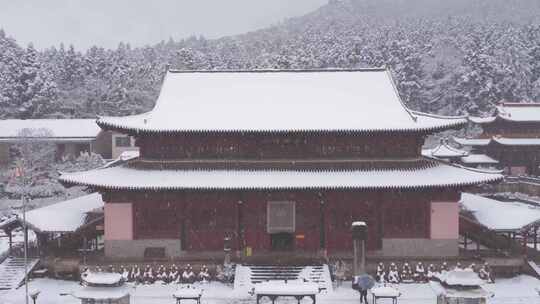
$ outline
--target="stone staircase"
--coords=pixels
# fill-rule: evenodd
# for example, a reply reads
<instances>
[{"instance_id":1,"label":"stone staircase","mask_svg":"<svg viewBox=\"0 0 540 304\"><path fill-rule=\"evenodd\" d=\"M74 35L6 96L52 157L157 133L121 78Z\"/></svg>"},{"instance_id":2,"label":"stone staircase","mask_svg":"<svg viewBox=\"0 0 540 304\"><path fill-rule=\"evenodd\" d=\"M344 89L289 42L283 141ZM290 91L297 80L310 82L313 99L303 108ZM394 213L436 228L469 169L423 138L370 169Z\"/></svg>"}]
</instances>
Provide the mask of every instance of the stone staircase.
<instances>
[{"instance_id":1,"label":"stone staircase","mask_svg":"<svg viewBox=\"0 0 540 304\"><path fill-rule=\"evenodd\" d=\"M236 271L234 288L242 288L251 289L255 284L268 281L284 281L303 280L315 283L319 285L320 290L332 291L332 283L328 266L326 265L300 266L285 266L253 265L238 265Z\"/></svg>"},{"instance_id":2,"label":"stone staircase","mask_svg":"<svg viewBox=\"0 0 540 304\"><path fill-rule=\"evenodd\" d=\"M0 265L0 290L6 290L18 288L24 280L25 274L25 269L24 258L7 257ZM28 272L29 274L39 261L39 259L29 258L28 261Z\"/></svg>"}]
</instances>

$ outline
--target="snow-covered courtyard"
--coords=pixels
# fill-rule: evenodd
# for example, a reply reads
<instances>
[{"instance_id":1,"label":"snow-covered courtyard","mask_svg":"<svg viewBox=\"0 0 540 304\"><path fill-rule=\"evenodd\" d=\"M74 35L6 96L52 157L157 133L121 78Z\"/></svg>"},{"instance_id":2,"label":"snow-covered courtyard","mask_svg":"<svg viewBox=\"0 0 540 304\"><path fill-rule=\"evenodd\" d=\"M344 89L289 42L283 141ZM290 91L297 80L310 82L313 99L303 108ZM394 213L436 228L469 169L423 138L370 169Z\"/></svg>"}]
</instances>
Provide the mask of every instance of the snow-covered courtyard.
<instances>
[{"instance_id":1,"label":"snow-covered courtyard","mask_svg":"<svg viewBox=\"0 0 540 304\"><path fill-rule=\"evenodd\" d=\"M511 304L518 303L529 304L540 303L540 297L535 289L540 285L539 280L530 276L522 275L517 277L497 280L495 284L488 284L483 287L494 294L489 303L496 304ZM77 282L48 279L35 279L30 282L29 287L30 292L38 290L41 292L36 303L43 304L64 304L79 303L79 301L68 294L81 287ZM202 303L255 303L255 297L250 295L247 290L234 290L230 286L215 282L202 285L203 290ZM131 303L138 304L156 304L175 303L172 295L178 286L174 285L142 285L134 287L132 291ZM397 302L405 304L413 304L436 303L436 296L429 284L401 284L397 287L402 295ZM359 299L358 293L351 288L351 282L345 282L339 287L335 288L333 292L318 294L316 303L358 303ZM24 303L24 286L16 290L8 291L0 291L0 303L9 304ZM279 298L278 303L296 303L295 298ZM267 304L271 301L264 298L261 303ZM311 299L304 299L302 303L311 303ZM379 300L379 303L391 303L383 301ZM367 297L371 300L371 295Z\"/></svg>"}]
</instances>

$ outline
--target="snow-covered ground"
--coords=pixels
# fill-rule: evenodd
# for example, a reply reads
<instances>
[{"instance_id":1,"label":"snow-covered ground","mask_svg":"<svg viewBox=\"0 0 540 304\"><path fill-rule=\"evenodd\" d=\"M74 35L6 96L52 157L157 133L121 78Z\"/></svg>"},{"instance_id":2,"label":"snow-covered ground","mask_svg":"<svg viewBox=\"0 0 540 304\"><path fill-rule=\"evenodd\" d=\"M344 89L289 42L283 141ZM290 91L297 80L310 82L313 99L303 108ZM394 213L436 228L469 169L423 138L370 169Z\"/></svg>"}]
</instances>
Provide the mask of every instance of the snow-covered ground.
<instances>
[{"instance_id":1,"label":"snow-covered ground","mask_svg":"<svg viewBox=\"0 0 540 304\"><path fill-rule=\"evenodd\" d=\"M490 284L483 286L495 294L489 303L494 304L531 304L540 303L540 297L534 289L540 285L540 281L530 276L521 275L517 277L508 279L500 279L494 284ZM37 279L30 282L29 287L30 292L37 290L41 291L37 303L42 304L66 304L79 303L79 301L68 295L59 294L68 294L80 287L77 282L55 280L49 279ZM211 283L202 285L204 290L201 302L210 304L255 303L255 297L250 295L244 290L234 290L229 286L219 283ZM171 285L146 285L133 288L131 304L166 304L174 303L172 296L177 286ZM436 297L429 284L402 284L397 287L402 294L399 300L399 304L436 304ZM358 303L359 299L358 293L351 289L351 282L345 282L342 286L327 294L317 295L317 302L333 304L350 303ZM17 290L0 292L0 303L9 304L24 303L24 287ZM297 302L292 298L278 299L279 303L293 304ZM311 304L310 299L304 299L301 304ZM264 299L263 304L269 304L270 300ZM390 303L387 301L379 301L379 303Z\"/></svg>"}]
</instances>

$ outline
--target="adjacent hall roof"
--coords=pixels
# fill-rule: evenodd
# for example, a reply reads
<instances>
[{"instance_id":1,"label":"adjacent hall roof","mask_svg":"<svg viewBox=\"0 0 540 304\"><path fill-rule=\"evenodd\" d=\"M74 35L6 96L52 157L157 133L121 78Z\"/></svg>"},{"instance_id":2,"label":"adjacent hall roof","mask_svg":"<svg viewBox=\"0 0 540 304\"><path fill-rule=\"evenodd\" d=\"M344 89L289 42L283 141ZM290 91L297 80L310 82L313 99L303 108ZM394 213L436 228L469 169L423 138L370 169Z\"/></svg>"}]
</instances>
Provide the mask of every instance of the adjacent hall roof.
<instances>
[{"instance_id":1,"label":"adjacent hall roof","mask_svg":"<svg viewBox=\"0 0 540 304\"><path fill-rule=\"evenodd\" d=\"M461 157L461 162L464 164L490 164L494 165L499 163L500 162L484 154L470 154L467 156Z\"/></svg>"},{"instance_id":2,"label":"adjacent hall roof","mask_svg":"<svg viewBox=\"0 0 540 304\"><path fill-rule=\"evenodd\" d=\"M498 137L496 136L492 138L493 142L501 145L510 146L540 146L540 138L514 138Z\"/></svg>"},{"instance_id":3,"label":"adjacent hall roof","mask_svg":"<svg viewBox=\"0 0 540 304\"><path fill-rule=\"evenodd\" d=\"M489 138L473 138L475 139L453 137L453 140L457 143L463 146L486 146L490 145L495 144L506 146L540 146L540 138L514 138L498 136L493 136Z\"/></svg>"},{"instance_id":4,"label":"adjacent hall roof","mask_svg":"<svg viewBox=\"0 0 540 304\"><path fill-rule=\"evenodd\" d=\"M95 119L28 119L24 120L20 119L8 119L6 120L0 120L0 141L8 142L12 141L15 142L21 139L20 132L25 129L31 129L35 130L44 129L50 131L51 136L47 137L39 137L39 139L50 140L78 141L79 140L91 140L96 138L101 131Z\"/></svg>"},{"instance_id":5,"label":"adjacent hall roof","mask_svg":"<svg viewBox=\"0 0 540 304\"><path fill-rule=\"evenodd\" d=\"M462 193L462 197L460 203L464 211L470 212L476 221L483 226L491 230L503 232L523 230L532 225L540 224L540 207L516 201L509 202L505 202L488 198L473 194L467 193Z\"/></svg>"},{"instance_id":6,"label":"adjacent hall roof","mask_svg":"<svg viewBox=\"0 0 540 304\"><path fill-rule=\"evenodd\" d=\"M540 103L504 103L496 107L496 113L494 116L481 118L482 117L469 117L470 121L474 123L481 124L485 124L490 123L498 119L513 122L540 122Z\"/></svg>"},{"instance_id":7,"label":"adjacent hall roof","mask_svg":"<svg viewBox=\"0 0 540 304\"><path fill-rule=\"evenodd\" d=\"M333 70L266 70L244 71L167 71L155 108L147 113L123 117L100 117L97 122L102 128L126 132L281 132L337 131L370 132L391 131L428 132L464 126L467 120L465 116L455 117L446 117L416 112L409 109L402 103L389 72L383 69Z\"/></svg>"},{"instance_id":8,"label":"adjacent hall roof","mask_svg":"<svg viewBox=\"0 0 540 304\"><path fill-rule=\"evenodd\" d=\"M481 171L433 161L426 165L418 168L408 169L347 170L175 170L145 170L121 166L74 173L63 173L59 179L64 183L70 185L84 185L99 189L130 190L174 190L195 189L199 190L240 189L324 189L341 188L382 189L401 188L405 189L439 187L458 187L498 181L503 178L499 171Z\"/></svg>"},{"instance_id":9,"label":"adjacent hall roof","mask_svg":"<svg viewBox=\"0 0 540 304\"><path fill-rule=\"evenodd\" d=\"M101 195L98 192L61 202L28 211L26 214L26 222L31 229L37 232L48 232L63 233L74 232L87 224L87 217L88 213L101 210L104 205Z\"/></svg>"},{"instance_id":10,"label":"adjacent hall roof","mask_svg":"<svg viewBox=\"0 0 540 304\"><path fill-rule=\"evenodd\" d=\"M490 138L466 138L455 137L451 138L457 143L463 146L485 146L489 145L492 139Z\"/></svg>"}]
</instances>

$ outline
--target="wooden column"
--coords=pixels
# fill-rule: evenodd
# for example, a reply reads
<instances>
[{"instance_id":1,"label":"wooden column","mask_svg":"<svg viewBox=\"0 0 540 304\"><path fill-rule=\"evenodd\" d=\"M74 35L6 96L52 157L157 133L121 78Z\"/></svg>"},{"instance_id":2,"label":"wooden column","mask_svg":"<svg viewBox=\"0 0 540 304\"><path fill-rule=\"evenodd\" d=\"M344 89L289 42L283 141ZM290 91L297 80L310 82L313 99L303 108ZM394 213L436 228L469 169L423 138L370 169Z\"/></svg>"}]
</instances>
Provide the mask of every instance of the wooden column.
<instances>
[{"instance_id":1,"label":"wooden column","mask_svg":"<svg viewBox=\"0 0 540 304\"><path fill-rule=\"evenodd\" d=\"M28 228L25 222L24 230L23 228L24 236L24 243L26 247L26 251L28 255Z\"/></svg>"},{"instance_id":2,"label":"wooden column","mask_svg":"<svg viewBox=\"0 0 540 304\"><path fill-rule=\"evenodd\" d=\"M237 229L237 250L240 251L244 249L244 219L243 208L244 202L241 200L239 200L236 205L237 209L237 217L236 221Z\"/></svg>"},{"instance_id":3,"label":"wooden column","mask_svg":"<svg viewBox=\"0 0 540 304\"><path fill-rule=\"evenodd\" d=\"M533 237L534 237L533 241L534 245L534 249L537 250L537 242L538 236L537 234L538 230L538 226L534 226L534 232Z\"/></svg>"},{"instance_id":4,"label":"wooden column","mask_svg":"<svg viewBox=\"0 0 540 304\"><path fill-rule=\"evenodd\" d=\"M319 230L320 236L319 240L320 244L320 249L325 251L326 247L326 238L325 209L325 202L321 198L320 203L320 221Z\"/></svg>"},{"instance_id":5,"label":"wooden column","mask_svg":"<svg viewBox=\"0 0 540 304\"><path fill-rule=\"evenodd\" d=\"M521 234L522 236L522 243L523 253L525 254L527 253L527 249L528 233L529 235L528 231L526 231Z\"/></svg>"},{"instance_id":6,"label":"wooden column","mask_svg":"<svg viewBox=\"0 0 540 304\"><path fill-rule=\"evenodd\" d=\"M9 253L11 256L12 248L12 243L13 245L12 238L12 230L9 230L8 234L9 240Z\"/></svg>"}]
</instances>

